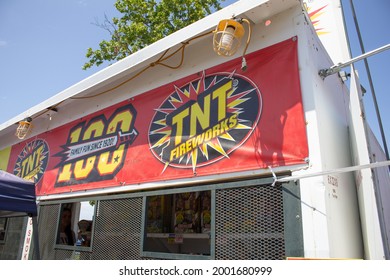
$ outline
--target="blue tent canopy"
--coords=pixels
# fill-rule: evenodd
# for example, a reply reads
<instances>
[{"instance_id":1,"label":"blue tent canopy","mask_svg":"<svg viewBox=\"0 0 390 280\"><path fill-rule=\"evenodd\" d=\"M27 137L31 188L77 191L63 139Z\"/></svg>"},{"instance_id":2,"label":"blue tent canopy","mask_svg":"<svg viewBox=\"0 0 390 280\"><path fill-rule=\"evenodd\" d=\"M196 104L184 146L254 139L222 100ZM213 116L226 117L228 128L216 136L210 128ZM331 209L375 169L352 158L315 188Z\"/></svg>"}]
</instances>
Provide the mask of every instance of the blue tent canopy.
<instances>
[{"instance_id":1,"label":"blue tent canopy","mask_svg":"<svg viewBox=\"0 0 390 280\"><path fill-rule=\"evenodd\" d=\"M28 216L32 217L33 227L34 232L33 237L35 246L34 247L35 259L40 259L38 234L37 219L37 209L35 187L35 183L23 179L19 177L1 170L0 171L0 217L7 217Z\"/></svg>"},{"instance_id":2,"label":"blue tent canopy","mask_svg":"<svg viewBox=\"0 0 390 280\"><path fill-rule=\"evenodd\" d=\"M23 216L27 215L32 216L37 216L37 210L35 188L35 184L7 172L0 170L0 217L8 217Z\"/></svg>"}]
</instances>

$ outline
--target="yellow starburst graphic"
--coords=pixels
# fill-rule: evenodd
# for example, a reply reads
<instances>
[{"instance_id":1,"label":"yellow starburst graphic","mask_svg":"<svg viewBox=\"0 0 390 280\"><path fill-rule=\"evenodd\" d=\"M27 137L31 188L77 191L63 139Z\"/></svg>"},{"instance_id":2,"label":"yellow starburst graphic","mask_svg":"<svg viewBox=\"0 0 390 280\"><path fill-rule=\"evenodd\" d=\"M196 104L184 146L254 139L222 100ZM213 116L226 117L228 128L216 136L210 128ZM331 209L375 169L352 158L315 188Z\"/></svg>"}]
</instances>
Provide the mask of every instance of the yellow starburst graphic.
<instances>
[{"instance_id":1,"label":"yellow starburst graphic","mask_svg":"<svg viewBox=\"0 0 390 280\"><path fill-rule=\"evenodd\" d=\"M311 7L306 6L307 11L309 16L316 31L317 35L322 35L330 33L329 31L324 30L320 23L321 16L324 14L324 9L329 5L326 5L314 10L313 11Z\"/></svg>"},{"instance_id":2,"label":"yellow starburst graphic","mask_svg":"<svg viewBox=\"0 0 390 280\"><path fill-rule=\"evenodd\" d=\"M206 76L203 71L201 78L191 82L182 87L174 86L174 92L167 98L156 112L149 131L149 138L150 148L155 156L164 163L163 173L169 165L180 168L192 168L194 173L197 166L203 166L224 158L229 158L229 154L250 134L259 117L260 98L258 89L242 77L238 77L235 73ZM252 106L251 102L258 105L254 114L245 108Z\"/></svg>"},{"instance_id":3,"label":"yellow starburst graphic","mask_svg":"<svg viewBox=\"0 0 390 280\"><path fill-rule=\"evenodd\" d=\"M36 183L40 180L44 173L46 169L48 161L49 155L49 151L47 143L43 140L38 139L26 144L26 145L18 156L14 169L14 174L18 176L27 180L32 180Z\"/></svg>"}]
</instances>

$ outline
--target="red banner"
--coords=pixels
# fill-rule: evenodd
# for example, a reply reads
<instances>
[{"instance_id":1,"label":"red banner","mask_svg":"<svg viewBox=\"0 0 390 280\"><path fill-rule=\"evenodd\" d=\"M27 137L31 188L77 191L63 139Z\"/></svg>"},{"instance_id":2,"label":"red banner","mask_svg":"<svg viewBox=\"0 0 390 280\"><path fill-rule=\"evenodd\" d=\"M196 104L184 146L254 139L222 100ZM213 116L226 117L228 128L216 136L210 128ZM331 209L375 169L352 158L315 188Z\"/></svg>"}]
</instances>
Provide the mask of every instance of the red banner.
<instances>
[{"instance_id":1,"label":"red banner","mask_svg":"<svg viewBox=\"0 0 390 280\"><path fill-rule=\"evenodd\" d=\"M25 178L33 178L37 184L37 195L41 195L136 184L235 172L298 164L302 164L308 156L307 138L302 106L297 57L297 39L293 38L247 55L248 70L244 72L240 70L241 58L236 59L165 85L135 97L133 100L120 103L58 128L13 146L8 167L8 171Z\"/></svg>"}]
</instances>

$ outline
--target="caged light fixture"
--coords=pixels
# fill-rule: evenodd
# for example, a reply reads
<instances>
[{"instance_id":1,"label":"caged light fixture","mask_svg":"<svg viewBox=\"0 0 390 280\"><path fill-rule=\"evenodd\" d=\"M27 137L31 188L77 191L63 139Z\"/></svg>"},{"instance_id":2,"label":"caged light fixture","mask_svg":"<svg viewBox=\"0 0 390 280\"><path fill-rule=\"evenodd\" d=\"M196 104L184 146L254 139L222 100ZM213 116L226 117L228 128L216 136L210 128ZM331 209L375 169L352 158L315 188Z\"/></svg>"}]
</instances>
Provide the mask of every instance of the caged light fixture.
<instances>
[{"instance_id":1,"label":"caged light fixture","mask_svg":"<svg viewBox=\"0 0 390 280\"><path fill-rule=\"evenodd\" d=\"M22 140L31 133L33 127L31 123L32 122L32 118L29 117L24 120L19 122L18 127L17 127L15 135L20 139Z\"/></svg>"},{"instance_id":2,"label":"caged light fixture","mask_svg":"<svg viewBox=\"0 0 390 280\"><path fill-rule=\"evenodd\" d=\"M248 32L246 45L242 57L242 65L241 70L245 71L247 67L245 58L244 56L250 41L251 33L251 27L250 22L246 19L225 19L220 21L217 26L214 32L213 41L213 46L214 50L218 55L225 56L230 56L234 55L240 46L242 38L245 34L245 30L242 24L244 21L248 26Z\"/></svg>"}]
</instances>

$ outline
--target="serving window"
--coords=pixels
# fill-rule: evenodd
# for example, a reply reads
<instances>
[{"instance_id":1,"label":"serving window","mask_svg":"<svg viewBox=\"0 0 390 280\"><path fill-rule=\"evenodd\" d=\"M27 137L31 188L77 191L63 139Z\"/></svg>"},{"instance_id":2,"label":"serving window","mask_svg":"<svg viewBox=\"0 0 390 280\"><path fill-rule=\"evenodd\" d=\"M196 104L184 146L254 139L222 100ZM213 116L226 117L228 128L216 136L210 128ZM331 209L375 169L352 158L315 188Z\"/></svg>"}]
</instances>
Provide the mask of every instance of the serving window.
<instances>
[{"instance_id":1,"label":"serving window","mask_svg":"<svg viewBox=\"0 0 390 280\"><path fill-rule=\"evenodd\" d=\"M61 209L59 219L57 234L57 240L56 244L63 246L75 246L89 248L91 245L91 239L92 235L93 225L95 214L95 205L94 201L80 201L82 202L66 203L61 204Z\"/></svg>"},{"instance_id":2,"label":"serving window","mask_svg":"<svg viewBox=\"0 0 390 280\"><path fill-rule=\"evenodd\" d=\"M146 197L146 206L143 251L148 252L179 254L183 254L205 256L210 256L210 235L212 218L211 203L211 191L197 191L190 192L152 196Z\"/></svg>"}]
</instances>

